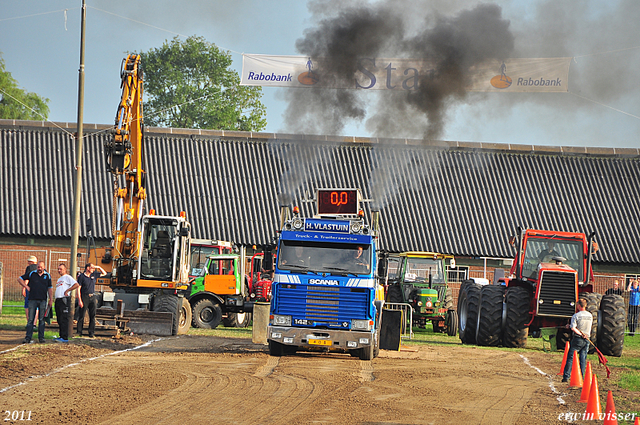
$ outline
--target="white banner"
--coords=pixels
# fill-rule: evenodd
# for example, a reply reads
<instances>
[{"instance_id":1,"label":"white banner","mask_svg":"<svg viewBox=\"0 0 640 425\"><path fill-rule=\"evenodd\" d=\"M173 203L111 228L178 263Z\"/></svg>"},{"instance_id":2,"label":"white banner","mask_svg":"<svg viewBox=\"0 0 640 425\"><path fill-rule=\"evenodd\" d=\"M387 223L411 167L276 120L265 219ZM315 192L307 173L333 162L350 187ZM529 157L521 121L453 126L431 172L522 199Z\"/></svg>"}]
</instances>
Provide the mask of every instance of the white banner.
<instances>
[{"instance_id":1,"label":"white banner","mask_svg":"<svg viewBox=\"0 0 640 425\"><path fill-rule=\"evenodd\" d=\"M351 81L341 81L324 72L323 61L303 56L286 56L243 54L242 85L280 87L311 87L376 90L415 90L420 79L434 72L436 63L428 60L373 58L362 58L358 60L357 69ZM473 67L470 71L470 83L467 87L467 91L498 92L568 92L568 76L571 57L566 58L527 58L509 59L502 61L492 60Z\"/></svg>"}]
</instances>

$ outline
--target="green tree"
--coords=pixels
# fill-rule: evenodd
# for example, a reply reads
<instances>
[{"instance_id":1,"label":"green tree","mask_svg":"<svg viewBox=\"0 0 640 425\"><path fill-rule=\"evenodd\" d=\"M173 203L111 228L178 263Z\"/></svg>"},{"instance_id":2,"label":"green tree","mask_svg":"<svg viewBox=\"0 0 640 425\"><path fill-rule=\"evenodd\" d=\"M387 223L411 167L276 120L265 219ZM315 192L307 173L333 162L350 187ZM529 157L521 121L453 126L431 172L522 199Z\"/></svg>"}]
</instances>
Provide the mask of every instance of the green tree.
<instances>
[{"instance_id":1,"label":"green tree","mask_svg":"<svg viewBox=\"0 0 640 425\"><path fill-rule=\"evenodd\" d=\"M48 104L49 100L34 93L27 92L19 87L17 81L12 77L10 72L6 71L5 63L0 54L0 119L42 120L47 120L49 112Z\"/></svg>"},{"instance_id":2,"label":"green tree","mask_svg":"<svg viewBox=\"0 0 640 425\"><path fill-rule=\"evenodd\" d=\"M147 97L144 106L145 124L150 125L183 128L194 128L251 131L260 131L266 127L266 108L261 102L262 91L260 87L240 86L240 78L237 72L230 68L232 61L230 53L219 49L216 45L208 42L202 37L192 36L181 42L177 37L157 48L141 53L145 92Z\"/></svg>"}]
</instances>

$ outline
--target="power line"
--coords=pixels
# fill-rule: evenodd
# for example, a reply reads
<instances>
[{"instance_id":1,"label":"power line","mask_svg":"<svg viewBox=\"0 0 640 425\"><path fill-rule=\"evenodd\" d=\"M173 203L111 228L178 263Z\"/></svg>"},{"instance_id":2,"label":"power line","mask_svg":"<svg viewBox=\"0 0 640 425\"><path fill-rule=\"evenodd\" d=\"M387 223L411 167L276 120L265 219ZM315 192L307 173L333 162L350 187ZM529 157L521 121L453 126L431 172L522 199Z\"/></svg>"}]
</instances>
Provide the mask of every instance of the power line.
<instances>
[{"instance_id":1,"label":"power line","mask_svg":"<svg viewBox=\"0 0 640 425\"><path fill-rule=\"evenodd\" d=\"M585 97L572 92L568 92L568 93L580 98L594 103L613 110L615 111L629 116L640 120L640 116L637 116L621 110L597 101Z\"/></svg>"},{"instance_id":2,"label":"power line","mask_svg":"<svg viewBox=\"0 0 640 425\"><path fill-rule=\"evenodd\" d=\"M15 17L0 19L0 22L8 21L13 20L28 18L32 17L45 15L54 13L63 12L70 10L81 9L79 8L66 8L68 9L63 9L47 12L38 13L36 14L26 15Z\"/></svg>"}]
</instances>

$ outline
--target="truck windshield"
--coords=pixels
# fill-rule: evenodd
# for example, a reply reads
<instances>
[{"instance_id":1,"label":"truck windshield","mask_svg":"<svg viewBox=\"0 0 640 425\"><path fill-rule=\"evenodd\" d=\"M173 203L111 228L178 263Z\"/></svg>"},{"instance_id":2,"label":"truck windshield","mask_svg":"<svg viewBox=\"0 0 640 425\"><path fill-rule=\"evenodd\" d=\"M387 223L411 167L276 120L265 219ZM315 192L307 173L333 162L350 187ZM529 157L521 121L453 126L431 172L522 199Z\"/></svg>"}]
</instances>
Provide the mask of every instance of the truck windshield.
<instances>
[{"instance_id":1,"label":"truck windshield","mask_svg":"<svg viewBox=\"0 0 640 425\"><path fill-rule=\"evenodd\" d=\"M406 266L404 272L404 282L428 282L430 274L432 277L432 282L437 283L445 283L444 271L443 269L442 260L437 259L419 258L407 258Z\"/></svg>"},{"instance_id":2,"label":"truck windshield","mask_svg":"<svg viewBox=\"0 0 640 425\"><path fill-rule=\"evenodd\" d=\"M543 262L550 263L554 263L552 257L564 257L566 260L564 264L578 271L578 280L583 283L583 243L580 241L543 238L527 238L526 244L525 254L522 271L522 276L531 279L537 279L538 275L538 265Z\"/></svg>"},{"instance_id":3,"label":"truck windshield","mask_svg":"<svg viewBox=\"0 0 640 425\"><path fill-rule=\"evenodd\" d=\"M173 279L173 270L174 248L177 229L177 224L170 220L164 220L145 224L140 268L140 279L163 280Z\"/></svg>"},{"instance_id":4,"label":"truck windshield","mask_svg":"<svg viewBox=\"0 0 640 425\"><path fill-rule=\"evenodd\" d=\"M336 275L371 274L371 246L366 244L358 244L318 243L282 240L278 252L278 269L304 273L308 272L321 273L328 273Z\"/></svg>"}]
</instances>

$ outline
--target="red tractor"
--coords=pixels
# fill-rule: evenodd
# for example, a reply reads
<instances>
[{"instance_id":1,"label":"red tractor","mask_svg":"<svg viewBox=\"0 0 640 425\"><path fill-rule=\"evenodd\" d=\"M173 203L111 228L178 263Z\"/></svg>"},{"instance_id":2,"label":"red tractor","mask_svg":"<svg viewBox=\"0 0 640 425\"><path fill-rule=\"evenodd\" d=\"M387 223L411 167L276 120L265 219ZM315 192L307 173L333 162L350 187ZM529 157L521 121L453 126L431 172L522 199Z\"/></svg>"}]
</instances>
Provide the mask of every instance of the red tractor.
<instances>
[{"instance_id":1,"label":"red tractor","mask_svg":"<svg viewBox=\"0 0 640 425\"><path fill-rule=\"evenodd\" d=\"M624 303L621 296L613 294L604 296L593 292L593 274L591 266L592 255L599 250L593 233L588 237L584 234L541 230L519 229L519 235L510 237L510 244L518 249L509 277L499 279L498 284L481 286L471 281L465 281L461 286L458 300L459 334L463 343L487 346L525 347L528 335L540 336L543 330L550 330L555 336L557 348L562 349L570 337L569 322L576 309L576 302L580 297L588 301L587 309L594 316L590 340L606 355L621 356L624 342Z\"/></svg>"},{"instance_id":2,"label":"red tractor","mask_svg":"<svg viewBox=\"0 0 640 425\"><path fill-rule=\"evenodd\" d=\"M271 290L273 278L273 266L275 257L271 251L267 250L268 251L255 253L251 258L250 263L250 273L245 276L250 301L259 302L269 302L271 299Z\"/></svg>"}]
</instances>

